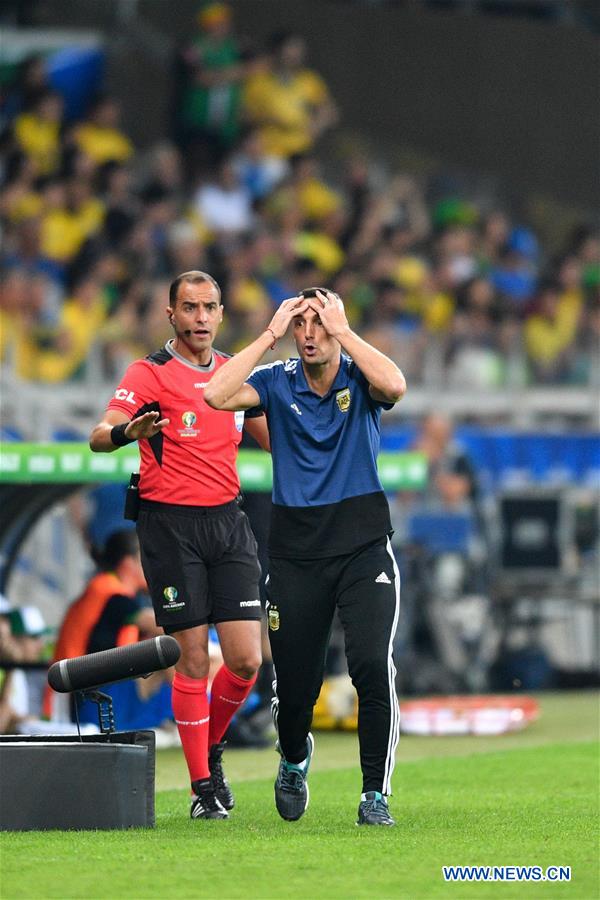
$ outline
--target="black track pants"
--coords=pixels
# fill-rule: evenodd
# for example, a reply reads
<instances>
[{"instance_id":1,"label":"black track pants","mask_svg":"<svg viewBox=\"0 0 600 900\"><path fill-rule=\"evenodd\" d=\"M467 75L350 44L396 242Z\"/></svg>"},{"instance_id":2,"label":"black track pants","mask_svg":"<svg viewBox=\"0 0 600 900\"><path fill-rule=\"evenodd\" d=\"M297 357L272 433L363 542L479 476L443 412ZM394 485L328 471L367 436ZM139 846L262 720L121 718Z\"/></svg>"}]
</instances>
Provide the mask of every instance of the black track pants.
<instances>
[{"instance_id":1,"label":"black track pants","mask_svg":"<svg viewBox=\"0 0 600 900\"><path fill-rule=\"evenodd\" d=\"M276 677L274 712L282 752L287 760L296 764L306 757L306 740L312 717L312 712L322 684L326 651L334 613L336 606L344 631L348 669L359 698L358 728L364 791L376 790L386 794L391 793L391 777L399 731L399 714L394 682L395 670L392 658L392 646L398 618L400 585L398 571L388 538L384 538L348 556L306 560L274 558L270 559L267 585L269 634Z\"/></svg>"}]
</instances>

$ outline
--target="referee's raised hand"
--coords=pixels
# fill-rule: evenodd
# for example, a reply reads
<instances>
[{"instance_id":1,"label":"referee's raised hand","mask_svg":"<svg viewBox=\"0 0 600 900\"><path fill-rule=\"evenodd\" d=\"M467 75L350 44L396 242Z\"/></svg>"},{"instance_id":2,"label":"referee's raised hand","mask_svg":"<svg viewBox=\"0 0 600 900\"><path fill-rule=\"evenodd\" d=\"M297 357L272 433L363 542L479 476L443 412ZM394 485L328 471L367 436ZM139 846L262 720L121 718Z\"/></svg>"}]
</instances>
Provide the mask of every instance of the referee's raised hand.
<instances>
[{"instance_id":1,"label":"referee's raised hand","mask_svg":"<svg viewBox=\"0 0 600 900\"><path fill-rule=\"evenodd\" d=\"M160 419L158 411L148 411L130 420L119 411L115 410L108 410L103 420L95 426L90 436L90 447L95 452L112 452L120 447L138 440L152 438L170 423L168 418Z\"/></svg>"},{"instance_id":2,"label":"referee's raised hand","mask_svg":"<svg viewBox=\"0 0 600 900\"><path fill-rule=\"evenodd\" d=\"M132 441L150 438L160 432L171 421L167 418L159 419L159 412L155 411L149 411L131 420L124 430L126 438Z\"/></svg>"}]
</instances>

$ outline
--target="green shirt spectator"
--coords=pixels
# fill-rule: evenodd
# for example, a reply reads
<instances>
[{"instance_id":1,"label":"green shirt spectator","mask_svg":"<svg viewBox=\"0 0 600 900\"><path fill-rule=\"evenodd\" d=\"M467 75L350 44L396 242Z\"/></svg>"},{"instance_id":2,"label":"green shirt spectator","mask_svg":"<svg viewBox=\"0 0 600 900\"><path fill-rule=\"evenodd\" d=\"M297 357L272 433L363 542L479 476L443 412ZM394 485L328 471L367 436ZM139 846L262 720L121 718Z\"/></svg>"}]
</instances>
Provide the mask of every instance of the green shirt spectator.
<instances>
[{"instance_id":1,"label":"green shirt spectator","mask_svg":"<svg viewBox=\"0 0 600 900\"><path fill-rule=\"evenodd\" d=\"M201 134L211 136L223 146L230 146L237 136L239 128L240 84L243 72L239 47L236 39L231 33L231 13L229 7L222 3L211 3L199 13L198 20L201 31L184 52L183 59L186 69L185 83L183 88L180 111L181 125L186 136Z\"/></svg>"}]
</instances>

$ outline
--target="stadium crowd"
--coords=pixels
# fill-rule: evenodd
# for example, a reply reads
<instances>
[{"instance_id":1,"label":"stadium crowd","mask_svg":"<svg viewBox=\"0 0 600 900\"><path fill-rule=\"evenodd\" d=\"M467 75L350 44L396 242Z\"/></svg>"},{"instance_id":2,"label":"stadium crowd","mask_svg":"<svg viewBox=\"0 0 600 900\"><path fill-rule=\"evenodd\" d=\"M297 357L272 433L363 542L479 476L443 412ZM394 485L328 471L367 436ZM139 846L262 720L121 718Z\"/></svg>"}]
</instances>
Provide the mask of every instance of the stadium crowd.
<instances>
[{"instance_id":1,"label":"stadium crowd","mask_svg":"<svg viewBox=\"0 0 600 900\"><path fill-rule=\"evenodd\" d=\"M27 381L62 382L81 378L93 349L104 378L113 380L134 359L156 349L171 335L165 313L169 277L174 271L209 270L224 287L226 316L218 347L233 353L266 327L278 303L309 284L327 284L344 298L352 327L401 365L410 384L445 384L484 388L533 384L587 384L597 377L593 359L600 333L600 236L584 223L552 259L528 225L514 220L498 205L479 206L466 196L433 197L428 182L403 172L387 172L381 161L351 152L338 165L324 151L322 138L341 118L331 91L319 74L307 66L305 42L295 34L276 34L265 47L251 47L235 34L228 6L212 2L199 13L197 33L178 54L173 78L175 99L169 140L137 151L121 123L118 98L107 95L93 97L83 120L65 122L63 97L49 87L42 58L29 58L2 98L2 140L5 162L1 172L0 203L3 279L0 307L0 358L17 376ZM280 358L294 351L283 342L277 349Z\"/></svg>"}]
</instances>

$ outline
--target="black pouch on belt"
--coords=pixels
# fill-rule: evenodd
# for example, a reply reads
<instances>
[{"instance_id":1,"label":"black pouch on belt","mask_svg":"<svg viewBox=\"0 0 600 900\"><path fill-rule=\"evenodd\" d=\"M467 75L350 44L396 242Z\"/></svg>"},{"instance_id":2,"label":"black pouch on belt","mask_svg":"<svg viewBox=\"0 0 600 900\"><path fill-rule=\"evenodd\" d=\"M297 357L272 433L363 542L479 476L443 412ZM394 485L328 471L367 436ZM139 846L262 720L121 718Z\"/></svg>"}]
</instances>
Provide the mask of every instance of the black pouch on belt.
<instances>
[{"instance_id":1,"label":"black pouch on belt","mask_svg":"<svg viewBox=\"0 0 600 900\"><path fill-rule=\"evenodd\" d=\"M138 486L140 477L139 473L131 473L130 480L126 493L124 509L124 518L133 521L137 521L140 505L140 499Z\"/></svg>"}]
</instances>

